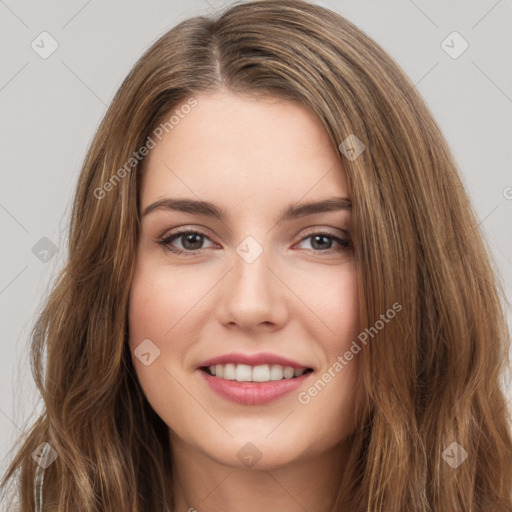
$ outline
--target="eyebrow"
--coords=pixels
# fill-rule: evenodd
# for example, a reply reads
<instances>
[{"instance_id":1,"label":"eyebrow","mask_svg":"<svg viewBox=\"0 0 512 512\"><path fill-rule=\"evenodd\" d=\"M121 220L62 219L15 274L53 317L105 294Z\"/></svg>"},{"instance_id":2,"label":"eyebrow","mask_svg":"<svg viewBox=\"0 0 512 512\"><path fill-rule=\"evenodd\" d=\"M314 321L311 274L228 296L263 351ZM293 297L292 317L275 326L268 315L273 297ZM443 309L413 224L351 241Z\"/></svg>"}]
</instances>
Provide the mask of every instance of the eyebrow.
<instances>
[{"instance_id":1,"label":"eyebrow","mask_svg":"<svg viewBox=\"0 0 512 512\"><path fill-rule=\"evenodd\" d=\"M149 205L144 209L143 217L156 210L161 209L177 211L194 214L202 215L218 219L224 222L228 217L228 213L223 209L209 202L189 199L165 198ZM331 211L346 210L351 211L352 203L349 198L339 197L331 197L320 201L292 204L288 206L281 211L277 220L277 223L288 221L303 217L309 215Z\"/></svg>"}]
</instances>

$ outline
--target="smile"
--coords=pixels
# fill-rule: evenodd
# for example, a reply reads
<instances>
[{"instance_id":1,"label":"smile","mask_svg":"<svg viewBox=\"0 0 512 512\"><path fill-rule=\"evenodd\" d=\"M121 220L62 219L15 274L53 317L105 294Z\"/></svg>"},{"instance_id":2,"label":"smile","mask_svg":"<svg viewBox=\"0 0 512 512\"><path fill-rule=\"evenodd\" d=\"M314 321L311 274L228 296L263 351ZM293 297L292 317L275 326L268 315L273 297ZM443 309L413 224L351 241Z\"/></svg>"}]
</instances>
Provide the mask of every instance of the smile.
<instances>
[{"instance_id":1,"label":"smile","mask_svg":"<svg viewBox=\"0 0 512 512\"><path fill-rule=\"evenodd\" d=\"M241 405L262 405L278 399L298 389L311 375L314 371L314 367L310 367L297 361L281 355L267 352L253 354L241 353L229 353L204 360L195 367L197 371L211 391L223 398Z\"/></svg>"},{"instance_id":2,"label":"smile","mask_svg":"<svg viewBox=\"0 0 512 512\"><path fill-rule=\"evenodd\" d=\"M313 370L306 368L296 368L275 364L271 365L267 364L253 366L245 364L237 364L230 363L226 364L219 364L200 368L211 376L222 379L240 382L261 382L279 381L285 379L293 379L302 375Z\"/></svg>"}]
</instances>

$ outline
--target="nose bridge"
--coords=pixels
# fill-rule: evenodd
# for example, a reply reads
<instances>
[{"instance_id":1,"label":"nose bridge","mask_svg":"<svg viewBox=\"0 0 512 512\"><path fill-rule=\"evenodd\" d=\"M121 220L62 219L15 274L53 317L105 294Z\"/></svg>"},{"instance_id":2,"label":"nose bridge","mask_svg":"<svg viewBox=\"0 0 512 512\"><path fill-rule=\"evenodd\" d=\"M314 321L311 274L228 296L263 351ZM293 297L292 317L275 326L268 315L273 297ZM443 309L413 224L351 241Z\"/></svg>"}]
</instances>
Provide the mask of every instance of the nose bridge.
<instances>
[{"instance_id":1,"label":"nose bridge","mask_svg":"<svg viewBox=\"0 0 512 512\"><path fill-rule=\"evenodd\" d=\"M248 236L236 248L236 252L233 256L233 268L226 278L219 307L219 315L221 320L225 322L233 322L246 325L268 322L277 323L282 322L286 308L283 294L282 285L270 269L274 267L272 260L272 250L265 248L255 238Z\"/></svg>"},{"instance_id":2,"label":"nose bridge","mask_svg":"<svg viewBox=\"0 0 512 512\"><path fill-rule=\"evenodd\" d=\"M254 302L269 299L272 293L268 288L273 286L269 281L270 276L274 277L267 267L271 265L270 250L263 247L263 243L258 242L254 237L248 235L236 248L236 254L234 257L234 264L233 275L231 278L231 283L234 292L238 294L240 300Z\"/></svg>"}]
</instances>

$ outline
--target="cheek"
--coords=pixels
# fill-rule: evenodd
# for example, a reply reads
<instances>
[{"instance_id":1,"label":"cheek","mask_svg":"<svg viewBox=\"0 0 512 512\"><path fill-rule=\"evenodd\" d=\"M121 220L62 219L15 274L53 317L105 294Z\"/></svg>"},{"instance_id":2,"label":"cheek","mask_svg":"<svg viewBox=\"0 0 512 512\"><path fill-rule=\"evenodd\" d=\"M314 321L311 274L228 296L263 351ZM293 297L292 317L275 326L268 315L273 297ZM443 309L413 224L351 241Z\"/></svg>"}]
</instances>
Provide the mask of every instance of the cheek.
<instances>
[{"instance_id":1,"label":"cheek","mask_svg":"<svg viewBox=\"0 0 512 512\"><path fill-rule=\"evenodd\" d=\"M319 370L317 378L300 398L299 402L304 406L307 416L315 423L315 417L323 417L326 421L324 426L326 438L336 437L337 428L342 424L347 433L353 428L355 419L353 413L361 388L360 384L361 349L355 349L356 353L350 351L360 331L359 300L357 279L355 268L349 266L345 270L319 280L315 288L309 290L308 303L316 314L311 316L315 331L313 335L323 355L322 366Z\"/></svg>"},{"instance_id":2,"label":"cheek","mask_svg":"<svg viewBox=\"0 0 512 512\"><path fill-rule=\"evenodd\" d=\"M136 271L130 292L129 320L130 336L130 341L135 344L145 338L159 338L165 330L164 320L165 316L162 316L161 311L172 311L174 304L172 304L172 294L165 295L162 288L156 286L157 279L152 274L141 271Z\"/></svg>"},{"instance_id":3,"label":"cheek","mask_svg":"<svg viewBox=\"0 0 512 512\"><path fill-rule=\"evenodd\" d=\"M135 351L143 341L149 339L160 351L155 365L173 372L181 373L190 362L187 358L190 348L200 337L200 331L208 312L208 302L204 297L213 285L212 279L195 272L193 282L191 274L176 268L172 269L167 265L159 264L149 260L143 261L136 267L130 291L129 312L129 345L136 370L142 383L148 378L148 371L151 367L144 366L134 359L137 355Z\"/></svg>"},{"instance_id":4,"label":"cheek","mask_svg":"<svg viewBox=\"0 0 512 512\"><path fill-rule=\"evenodd\" d=\"M168 292L174 289L175 283L169 282L169 276L165 276L158 268L140 265L136 268L130 291L129 313L129 345L133 363L140 382L145 390L147 395L152 396L166 378L162 368L167 367L168 352L165 341L173 334L172 328L183 307L175 293ZM179 341L173 348L173 353L176 358L180 358ZM144 354L149 353L145 361L139 357L141 353Z\"/></svg>"},{"instance_id":5,"label":"cheek","mask_svg":"<svg viewBox=\"0 0 512 512\"><path fill-rule=\"evenodd\" d=\"M339 356L343 356L350 351L360 331L359 300L357 281L355 271L346 274L341 281L341 286L333 291L329 303L330 310L328 317L332 319L331 329L334 333L325 349L329 357L329 367L332 367L335 361L339 361ZM359 374L360 360L360 351L355 354L351 352L345 360L346 364L340 374L344 374L343 379L337 379L335 386L341 386L352 392Z\"/></svg>"},{"instance_id":6,"label":"cheek","mask_svg":"<svg viewBox=\"0 0 512 512\"><path fill-rule=\"evenodd\" d=\"M181 321L187 314L194 302L196 294L193 287L179 272L171 271L164 265L157 265L141 264L136 268L130 292L129 320L130 332L130 339L135 343L139 340L153 337L161 343L173 336L174 332L182 328Z\"/></svg>"},{"instance_id":7,"label":"cheek","mask_svg":"<svg viewBox=\"0 0 512 512\"><path fill-rule=\"evenodd\" d=\"M173 376L177 376L176 368L181 366L187 346L187 334L184 330L188 324L183 319L187 320L186 314L190 307L182 294L176 293L180 284L176 273L170 272L161 266L140 264L135 271L130 291L129 312L129 345L133 364L140 384L148 401L163 420L168 422L167 411L174 410L180 406L180 389ZM141 353L149 353L148 360L138 358Z\"/></svg>"},{"instance_id":8,"label":"cheek","mask_svg":"<svg viewBox=\"0 0 512 512\"><path fill-rule=\"evenodd\" d=\"M294 286L298 296L302 298L311 313L304 317L302 325L313 331L312 336L322 348L324 353L332 360L345 351L345 347L350 345L352 341L357 335L360 327L359 320L359 299L357 279L354 263L346 266L341 270L334 268L329 269L315 276L315 280L305 275L295 278ZM306 322L305 318L311 319Z\"/></svg>"},{"instance_id":9,"label":"cheek","mask_svg":"<svg viewBox=\"0 0 512 512\"><path fill-rule=\"evenodd\" d=\"M331 329L335 334L335 339L339 341L334 343L335 347L338 351L344 350L356 338L360 328L359 307L359 299L357 281L355 272L350 272L343 276L339 286L333 289L328 301L329 307L329 313L328 318L332 319ZM342 340L341 344L339 340Z\"/></svg>"}]
</instances>

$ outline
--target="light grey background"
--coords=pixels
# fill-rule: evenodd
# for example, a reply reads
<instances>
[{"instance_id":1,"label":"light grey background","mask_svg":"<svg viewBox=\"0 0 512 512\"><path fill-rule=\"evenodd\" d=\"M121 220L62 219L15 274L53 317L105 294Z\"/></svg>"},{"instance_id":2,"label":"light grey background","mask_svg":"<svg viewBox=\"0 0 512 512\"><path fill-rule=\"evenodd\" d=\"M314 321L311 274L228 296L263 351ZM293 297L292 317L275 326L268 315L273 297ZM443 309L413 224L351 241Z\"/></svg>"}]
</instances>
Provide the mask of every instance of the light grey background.
<instances>
[{"instance_id":1,"label":"light grey background","mask_svg":"<svg viewBox=\"0 0 512 512\"><path fill-rule=\"evenodd\" d=\"M42 298L47 292L63 262L69 211L75 184L86 149L113 95L136 60L150 44L179 21L194 15L211 13L225 4L217 0L172 1L72 0L65 2L0 0L0 223L1 227L0 278L0 307L2 334L0 341L0 472L4 470L11 456L7 452L19 430L35 418L39 408L28 360L28 335ZM389 0L332 0L316 2L338 12L357 25L391 54L411 78L426 101L449 143L494 255L509 301L512 296L512 241L510 222L512 217L511 128L512 98L512 0ZM469 43L469 48L455 60L446 53L440 43L455 30ZM44 30L58 42L58 49L47 59L41 58L30 46ZM60 249L46 264L33 254L32 248L44 236ZM449 38L447 44L457 49L460 43ZM506 386L512 398L512 388L507 375ZM507 306L508 321L511 326L511 308Z\"/></svg>"}]
</instances>

